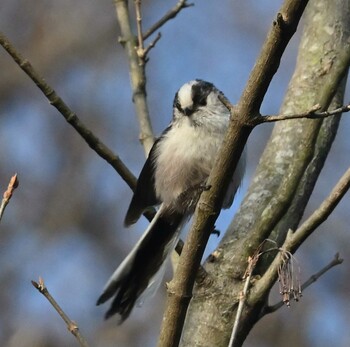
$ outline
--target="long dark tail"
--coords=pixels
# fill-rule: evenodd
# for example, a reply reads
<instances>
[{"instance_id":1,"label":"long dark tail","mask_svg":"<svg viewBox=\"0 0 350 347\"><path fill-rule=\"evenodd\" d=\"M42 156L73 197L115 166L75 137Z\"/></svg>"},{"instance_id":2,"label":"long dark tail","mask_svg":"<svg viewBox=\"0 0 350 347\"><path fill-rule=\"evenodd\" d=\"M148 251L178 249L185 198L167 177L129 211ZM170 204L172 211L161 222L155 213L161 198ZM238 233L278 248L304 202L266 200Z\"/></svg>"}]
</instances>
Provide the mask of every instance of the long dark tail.
<instances>
[{"instance_id":1,"label":"long dark tail","mask_svg":"<svg viewBox=\"0 0 350 347\"><path fill-rule=\"evenodd\" d=\"M130 314L135 304L146 297L152 295L157 289L163 277L166 261L168 257L175 248L184 219L183 215L172 212L168 212L162 205L141 238L129 254L113 274L107 283L102 294L97 301L97 305L102 304L114 296L112 303L105 316L106 319L115 314L120 316L119 324L121 324Z\"/></svg>"}]
</instances>

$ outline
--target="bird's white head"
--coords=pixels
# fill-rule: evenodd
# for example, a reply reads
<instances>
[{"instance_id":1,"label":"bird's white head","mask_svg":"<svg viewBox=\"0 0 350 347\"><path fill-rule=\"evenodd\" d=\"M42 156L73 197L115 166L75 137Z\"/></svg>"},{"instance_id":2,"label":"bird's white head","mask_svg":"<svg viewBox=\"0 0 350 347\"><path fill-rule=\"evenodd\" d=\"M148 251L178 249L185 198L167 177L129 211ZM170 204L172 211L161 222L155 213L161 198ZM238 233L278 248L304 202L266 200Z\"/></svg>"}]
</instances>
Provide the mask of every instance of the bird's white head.
<instances>
[{"instance_id":1,"label":"bird's white head","mask_svg":"<svg viewBox=\"0 0 350 347\"><path fill-rule=\"evenodd\" d=\"M176 93L173 105L174 110L173 117L173 122L175 123L184 121L188 123L189 121L193 126L198 126L218 121L217 117L221 118L223 115L226 119L230 116L228 111L219 98L219 94L223 94L211 83L198 79L186 83Z\"/></svg>"}]
</instances>

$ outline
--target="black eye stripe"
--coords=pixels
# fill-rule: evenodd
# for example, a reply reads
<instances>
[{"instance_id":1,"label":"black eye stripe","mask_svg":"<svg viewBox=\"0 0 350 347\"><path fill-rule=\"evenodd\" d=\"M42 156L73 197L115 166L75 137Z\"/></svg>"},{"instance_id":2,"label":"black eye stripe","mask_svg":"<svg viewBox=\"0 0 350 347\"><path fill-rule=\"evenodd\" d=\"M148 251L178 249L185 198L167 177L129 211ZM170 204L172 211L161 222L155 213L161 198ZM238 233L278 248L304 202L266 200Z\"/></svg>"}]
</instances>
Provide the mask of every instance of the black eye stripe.
<instances>
[{"instance_id":1,"label":"black eye stripe","mask_svg":"<svg viewBox=\"0 0 350 347\"><path fill-rule=\"evenodd\" d=\"M207 100L208 96L212 91L216 89L213 84L202 80L197 79L195 83L191 86L191 94L192 104L187 106L188 107L184 110L180 102L178 92L175 95L173 103L173 108L188 116L193 113L199 108L207 105Z\"/></svg>"},{"instance_id":2,"label":"black eye stripe","mask_svg":"<svg viewBox=\"0 0 350 347\"><path fill-rule=\"evenodd\" d=\"M180 111L182 111L181 105L178 98L178 92L177 92L174 99L173 104L173 108L175 108L175 107Z\"/></svg>"},{"instance_id":3,"label":"black eye stripe","mask_svg":"<svg viewBox=\"0 0 350 347\"><path fill-rule=\"evenodd\" d=\"M194 84L192 87L192 95L193 105L201 106L205 106L207 103L207 96L212 92L214 87L213 84L201 80L197 80L198 83Z\"/></svg>"},{"instance_id":4,"label":"black eye stripe","mask_svg":"<svg viewBox=\"0 0 350 347\"><path fill-rule=\"evenodd\" d=\"M198 105L202 106L206 106L207 102L207 98L205 97L206 98L202 98L198 101Z\"/></svg>"}]
</instances>

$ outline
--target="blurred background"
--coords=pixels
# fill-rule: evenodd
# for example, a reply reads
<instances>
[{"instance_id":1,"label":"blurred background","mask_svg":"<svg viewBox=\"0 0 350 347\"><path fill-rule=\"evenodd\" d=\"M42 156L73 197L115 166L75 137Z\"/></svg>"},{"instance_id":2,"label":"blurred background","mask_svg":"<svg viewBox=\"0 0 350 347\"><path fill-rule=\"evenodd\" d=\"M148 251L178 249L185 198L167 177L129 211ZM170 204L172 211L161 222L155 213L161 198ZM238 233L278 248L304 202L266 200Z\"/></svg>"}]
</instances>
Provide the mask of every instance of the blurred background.
<instances>
[{"instance_id":1,"label":"blurred background","mask_svg":"<svg viewBox=\"0 0 350 347\"><path fill-rule=\"evenodd\" d=\"M12 174L18 172L20 185L6 210L0 228L0 346L77 346L76 342L52 307L31 285L30 281L42 276L49 290L69 316L77 323L91 346L115 347L154 346L158 335L166 293L164 287L140 309L136 309L122 327L117 327L115 320L103 321L103 315L108 306L96 307L95 303L107 279L138 239L147 224L143 219L126 231L122 223L131 195L130 189L107 163L96 155L48 102L28 77L21 71L4 50L0 48L0 192L4 191ZM96 135L118 154L136 176L144 163L143 150L138 141L139 130L131 98L127 61L123 49L118 43L119 30L112 1L74 0L2 0L0 8L0 29ZM281 1L236 1L222 0L219 7L214 1L195 1L195 6L184 10L161 29L162 37L150 54L150 60L147 66L147 86L149 106L155 134L159 134L171 120L173 98L177 89L188 80L200 78L213 82L232 102L238 99ZM277 346L348 346L350 339L348 324L350 319L349 212L350 197L348 193L330 218L302 247L296 256L302 267L302 282L324 266L339 252L345 261L305 291L301 302L264 318L251 333L245 345L252 347ZM343 119L335 142L305 215L310 214L326 196L349 165L350 121L346 114ZM295 64L300 30L289 46L263 104L263 114L277 114ZM255 129L248 142L248 168L242 188L234 206L220 216L217 227L224 232L247 187L271 130L270 124ZM143 8L143 24L145 30L161 17L177 1L145 0ZM214 249L219 240L213 235L207 253ZM275 289L271 300L280 300ZM348 90L345 101L350 101ZM169 270L167 280L172 277Z\"/></svg>"}]
</instances>

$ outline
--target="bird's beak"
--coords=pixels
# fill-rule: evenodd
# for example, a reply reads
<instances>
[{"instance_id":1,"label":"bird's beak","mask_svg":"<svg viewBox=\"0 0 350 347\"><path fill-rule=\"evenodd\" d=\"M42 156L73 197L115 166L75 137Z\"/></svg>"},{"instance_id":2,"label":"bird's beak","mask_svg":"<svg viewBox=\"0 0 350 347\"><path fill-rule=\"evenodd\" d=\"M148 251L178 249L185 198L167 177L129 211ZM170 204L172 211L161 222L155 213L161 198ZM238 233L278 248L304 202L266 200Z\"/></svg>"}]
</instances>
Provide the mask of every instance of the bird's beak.
<instances>
[{"instance_id":1,"label":"bird's beak","mask_svg":"<svg viewBox=\"0 0 350 347\"><path fill-rule=\"evenodd\" d=\"M193 107L188 107L183 110L185 115L189 117L190 116L192 115L194 111Z\"/></svg>"}]
</instances>

